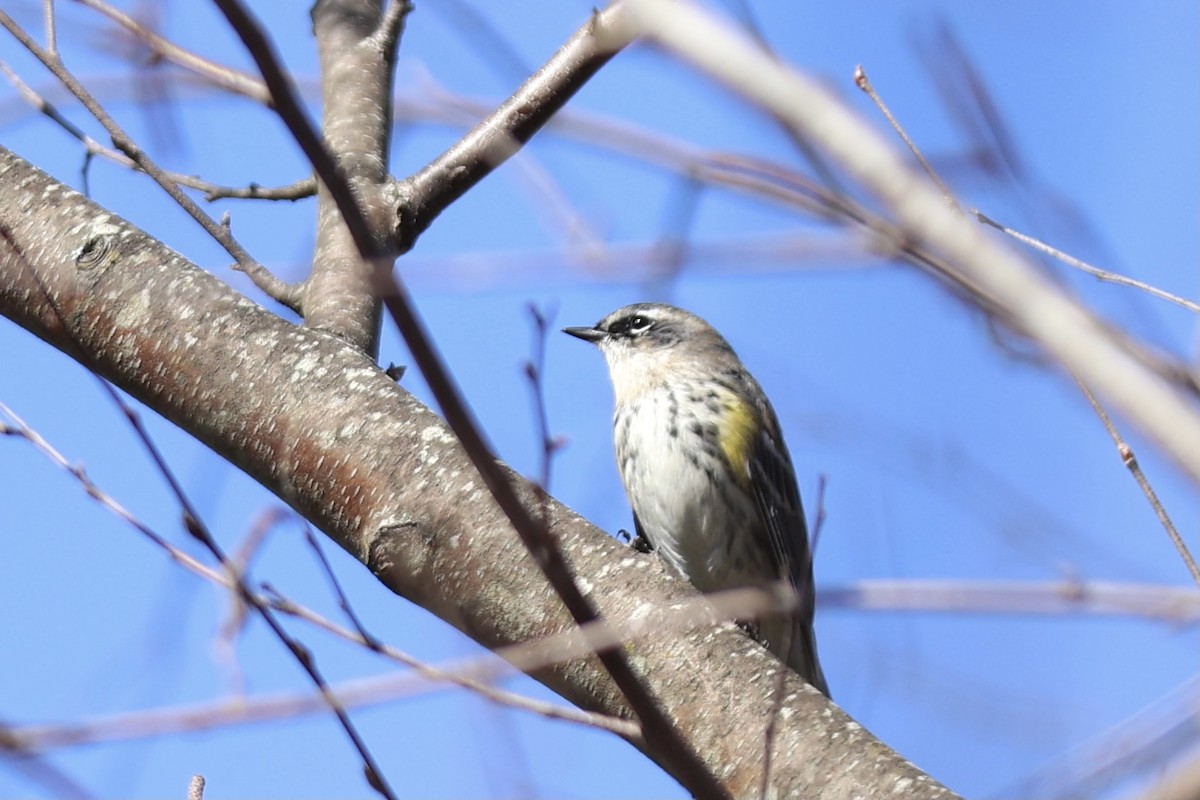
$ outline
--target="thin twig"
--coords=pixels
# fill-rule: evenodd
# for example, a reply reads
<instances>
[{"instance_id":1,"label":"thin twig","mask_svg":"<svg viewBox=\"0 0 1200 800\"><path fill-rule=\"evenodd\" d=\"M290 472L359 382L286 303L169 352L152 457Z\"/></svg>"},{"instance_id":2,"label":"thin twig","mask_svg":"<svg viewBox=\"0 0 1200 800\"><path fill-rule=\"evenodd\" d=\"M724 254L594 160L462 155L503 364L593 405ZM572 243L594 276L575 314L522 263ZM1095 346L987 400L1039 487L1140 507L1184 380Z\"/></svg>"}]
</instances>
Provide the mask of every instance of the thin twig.
<instances>
[{"instance_id":1,"label":"thin twig","mask_svg":"<svg viewBox=\"0 0 1200 800\"><path fill-rule=\"evenodd\" d=\"M822 472L818 477L818 482L814 516L810 538L810 548L814 558L816 554L821 535L825 526L827 515L827 508L825 500L828 484L828 476Z\"/></svg>"},{"instance_id":2,"label":"thin twig","mask_svg":"<svg viewBox=\"0 0 1200 800\"><path fill-rule=\"evenodd\" d=\"M962 211L951 189L934 169L880 96L874 88L864 68L860 64L855 67L854 76L855 85L869 97L905 144L929 177L942 192L946 200L951 206L960 211Z\"/></svg>"},{"instance_id":3,"label":"thin twig","mask_svg":"<svg viewBox=\"0 0 1200 800\"><path fill-rule=\"evenodd\" d=\"M0 424L0 432L24 439L44 455L54 464L72 476L86 493L163 551L175 562L197 575L221 583L220 574L173 545L165 538L137 518L114 498L95 484L82 466L73 464L59 451L4 403L0 400L0 413L9 418L12 424Z\"/></svg>"},{"instance_id":4,"label":"thin twig","mask_svg":"<svg viewBox=\"0 0 1200 800\"><path fill-rule=\"evenodd\" d=\"M335 593L339 606L346 615L366 647L375 652L383 652L382 642L367 630L354 610L339 581L310 526L305 521L301 520L303 532L307 543L316 555L320 565Z\"/></svg>"},{"instance_id":5,"label":"thin twig","mask_svg":"<svg viewBox=\"0 0 1200 800\"><path fill-rule=\"evenodd\" d=\"M1109 271L1101 269L1053 247L1035 238L995 221L977 209L970 211L980 222L988 225L1037 250L1056 259L1069 266L1091 275L1101 281L1140 289L1157 298L1176 304L1193 312L1200 313L1200 304L1175 295L1141 281Z\"/></svg>"},{"instance_id":6,"label":"thin twig","mask_svg":"<svg viewBox=\"0 0 1200 800\"><path fill-rule=\"evenodd\" d=\"M372 754L345 710L330 691L329 686L319 669L311 652L285 630L268 605L260 601L231 563L224 551L202 520L174 473L141 422L141 418L117 393L106 381L100 380L101 385L109 394L115 405L122 410L159 472L164 478L183 512L184 528L206 548L227 572L238 595L258 613L276 637L296 660L315 686L329 709L334 715L362 761L368 783L389 800L397 800Z\"/></svg>"},{"instance_id":7,"label":"thin twig","mask_svg":"<svg viewBox=\"0 0 1200 800\"><path fill-rule=\"evenodd\" d=\"M87 160L98 155L124 167L144 173L139 164L124 153L105 146L93 138L67 118L57 107L25 82L7 63L0 59L0 71L14 86L20 96L36 110L51 120L84 146ZM210 201L222 198L234 198L284 200L296 200L315 194L315 180L310 177L288 186L275 188L264 188L253 183L246 187L225 187L184 174L170 171L163 171L170 180L183 186L205 192L206 199Z\"/></svg>"},{"instance_id":8,"label":"thin twig","mask_svg":"<svg viewBox=\"0 0 1200 800\"><path fill-rule=\"evenodd\" d=\"M316 180L312 177L306 177L288 185L276 187L264 187L254 182L244 187L229 187L198 181L190 186L205 191L205 199L211 201L224 198L243 199L285 200L294 201L314 196L316 192Z\"/></svg>"},{"instance_id":9,"label":"thin twig","mask_svg":"<svg viewBox=\"0 0 1200 800\"><path fill-rule=\"evenodd\" d=\"M551 719L584 725L634 739L640 737L640 727L635 723L526 696L491 684L510 674L513 665L507 662L496 662L491 655L506 657L506 651L500 650L490 653L488 658L442 666L431 665L385 643L380 643L376 651L397 663L410 668L422 680L431 684L445 684L470 691L489 702ZM292 615L352 643L367 646L360 633L342 627L306 607L300 606L274 593L274 587L263 586L271 606L282 613ZM512 647L515 654L520 647L540 648L540 640ZM536 663L546 666L546 658L541 658Z\"/></svg>"},{"instance_id":10,"label":"thin twig","mask_svg":"<svg viewBox=\"0 0 1200 800\"><path fill-rule=\"evenodd\" d=\"M14 86L20 96L36 110L51 120L85 147L86 160L97 154L124 167L143 172L139 165L125 154L101 144L72 122L51 102L25 82L7 63L0 59L0 71ZM170 171L163 171L170 180L183 186L205 192L206 199L210 201L223 198L263 199L276 200L298 200L315 194L315 180L310 177L285 187L265 188L253 183L245 187L225 187L184 174Z\"/></svg>"},{"instance_id":11,"label":"thin twig","mask_svg":"<svg viewBox=\"0 0 1200 800\"><path fill-rule=\"evenodd\" d=\"M178 183L152 160L116 122L63 64L60 59L42 48L4 12L0 9L0 24L32 54L75 96L112 137L113 144L150 177L214 239L234 258L240 270L245 271L262 289L259 279L270 273L250 255L231 234L227 226L223 226L202 210L199 205L180 189ZM274 287L275 293L267 292L275 299L294 310L298 308L300 297L298 289L275 279L268 284Z\"/></svg>"},{"instance_id":12,"label":"thin twig","mask_svg":"<svg viewBox=\"0 0 1200 800\"><path fill-rule=\"evenodd\" d=\"M1200 570L1190 550L1167 513L1156 493L1143 472L1133 450L1117 429L1110 416L1088 386L1077 377L1073 376L1081 391L1101 421L1117 449L1122 461L1135 480L1148 501L1196 584L1200 588Z\"/></svg>"},{"instance_id":13,"label":"thin twig","mask_svg":"<svg viewBox=\"0 0 1200 800\"><path fill-rule=\"evenodd\" d=\"M534 415L540 439L541 465L539 484L544 493L549 494L553 457L563 445L562 437L555 437L551 434L544 392L545 346L554 312L543 312L536 305L530 304L528 308L534 323L534 341L532 359L525 364L525 373L531 389L534 406Z\"/></svg>"}]
</instances>

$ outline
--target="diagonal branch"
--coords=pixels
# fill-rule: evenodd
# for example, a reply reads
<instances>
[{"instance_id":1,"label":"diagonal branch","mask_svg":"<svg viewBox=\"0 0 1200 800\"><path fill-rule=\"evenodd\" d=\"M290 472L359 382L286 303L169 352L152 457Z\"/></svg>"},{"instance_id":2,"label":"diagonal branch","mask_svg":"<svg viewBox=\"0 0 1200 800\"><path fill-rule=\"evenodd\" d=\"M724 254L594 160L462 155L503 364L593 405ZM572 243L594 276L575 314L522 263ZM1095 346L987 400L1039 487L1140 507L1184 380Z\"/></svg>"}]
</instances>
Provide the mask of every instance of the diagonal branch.
<instances>
[{"instance_id":1,"label":"diagonal branch","mask_svg":"<svg viewBox=\"0 0 1200 800\"><path fill-rule=\"evenodd\" d=\"M411 177L399 182L395 188L398 200L393 232L398 250L405 253L438 215L520 149L615 55L631 41L619 20L624 13L622 3L614 3L581 26L563 46L509 98L450 148Z\"/></svg>"}]
</instances>

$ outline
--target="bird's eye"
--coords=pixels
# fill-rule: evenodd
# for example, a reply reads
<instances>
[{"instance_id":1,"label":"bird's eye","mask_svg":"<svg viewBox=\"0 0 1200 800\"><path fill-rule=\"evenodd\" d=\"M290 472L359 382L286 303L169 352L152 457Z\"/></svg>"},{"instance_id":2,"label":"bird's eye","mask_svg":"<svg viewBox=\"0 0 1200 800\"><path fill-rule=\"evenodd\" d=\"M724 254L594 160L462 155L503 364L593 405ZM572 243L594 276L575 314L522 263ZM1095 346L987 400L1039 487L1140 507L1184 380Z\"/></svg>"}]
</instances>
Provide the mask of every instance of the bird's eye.
<instances>
[{"instance_id":1,"label":"bird's eye","mask_svg":"<svg viewBox=\"0 0 1200 800\"><path fill-rule=\"evenodd\" d=\"M651 328L652 322L649 318L639 315L634 315L628 319L627 328L630 333L641 333Z\"/></svg>"},{"instance_id":2,"label":"bird's eye","mask_svg":"<svg viewBox=\"0 0 1200 800\"><path fill-rule=\"evenodd\" d=\"M608 329L608 333L613 336L624 337L637 336L647 331L653 326L654 322L653 318L638 314L630 314L615 321Z\"/></svg>"}]
</instances>

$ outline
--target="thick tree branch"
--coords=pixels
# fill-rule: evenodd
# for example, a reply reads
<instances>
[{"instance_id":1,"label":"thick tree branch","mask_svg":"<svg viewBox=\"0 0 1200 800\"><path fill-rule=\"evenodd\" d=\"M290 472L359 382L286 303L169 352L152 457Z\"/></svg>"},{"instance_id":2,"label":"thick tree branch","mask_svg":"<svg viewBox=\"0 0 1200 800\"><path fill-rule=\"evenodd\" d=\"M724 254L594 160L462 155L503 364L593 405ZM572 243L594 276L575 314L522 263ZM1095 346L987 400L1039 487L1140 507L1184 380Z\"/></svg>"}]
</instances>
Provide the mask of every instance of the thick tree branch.
<instances>
[{"instance_id":1,"label":"thick tree branch","mask_svg":"<svg viewBox=\"0 0 1200 800\"><path fill-rule=\"evenodd\" d=\"M491 649L574 626L506 518L479 483L478 473L444 423L402 390L360 351L334 336L293 326L261 309L142 233L5 151L0 150L0 312L93 368L247 472L359 559L388 587L428 609ZM648 689L728 793L739 797L753 792L761 776L762 744L780 663L730 625L681 637L661 637L638 645L631 658ZM771 789L779 796L934 798L951 796L789 673L772 758ZM608 619L631 619L691 592L653 560L637 557L552 500L547 517L573 573L588 576L588 598ZM592 658L540 671L533 676L586 709L629 717L624 697ZM540 509L532 487L507 472L525 508ZM650 742L634 740L653 757L664 758Z\"/></svg>"}]
</instances>

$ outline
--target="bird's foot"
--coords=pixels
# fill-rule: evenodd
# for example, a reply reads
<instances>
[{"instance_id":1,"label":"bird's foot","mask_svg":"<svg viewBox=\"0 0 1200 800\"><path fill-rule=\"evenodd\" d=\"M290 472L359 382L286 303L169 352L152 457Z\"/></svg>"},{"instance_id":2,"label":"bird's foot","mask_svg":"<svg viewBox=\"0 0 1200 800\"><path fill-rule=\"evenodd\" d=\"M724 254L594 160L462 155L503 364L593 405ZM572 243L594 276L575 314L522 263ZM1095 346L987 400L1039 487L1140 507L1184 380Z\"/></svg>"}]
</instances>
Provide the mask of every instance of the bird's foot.
<instances>
[{"instance_id":1,"label":"bird's foot","mask_svg":"<svg viewBox=\"0 0 1200 800\"><path fill-rule=\"evenodd\" d=\"M635 535L630 534L626 529L620 529L617 533L617 538L622 540L637 552L644 553L649 553L653 552L654 548L650 541L643 535L639 533Z\"/></svg>"}]
</instances>

